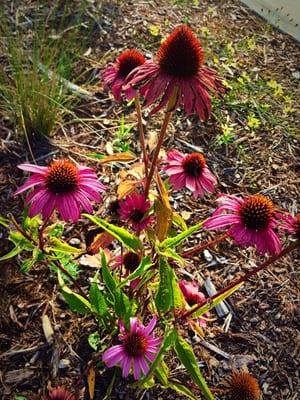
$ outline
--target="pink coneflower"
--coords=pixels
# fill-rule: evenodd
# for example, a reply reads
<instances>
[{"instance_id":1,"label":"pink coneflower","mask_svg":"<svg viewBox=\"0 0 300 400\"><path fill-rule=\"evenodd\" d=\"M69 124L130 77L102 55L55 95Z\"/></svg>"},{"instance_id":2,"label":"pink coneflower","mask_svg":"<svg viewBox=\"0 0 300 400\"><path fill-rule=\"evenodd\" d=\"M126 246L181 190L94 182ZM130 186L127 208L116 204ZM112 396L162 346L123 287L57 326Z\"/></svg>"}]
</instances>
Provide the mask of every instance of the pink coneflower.
<instances>
[{"instance_id":1,"label":"pink coneflower","mask_svg":"<svg viewBox=\"0 0 300 400\"><path fill-rule=\"evenodd\" d=\"M174 110L182 103L187 114L198 114L201 119L205 120L209 118L211 110L211 102L208 90L218 93L224 93L225 89L220 78L216 76L215 71L203 66L204 60L204 52L199 41L190 28L185 25L176 28L166 40L162 44L157 54L157 60L147 61L142 65L130 73L127 80L129 86L139 86L141 94L145 96L147 107L159 99L159 104L151 111L151 115L156 112L166 105L171 97L176 93Z\"/></svg>"},{"instance_id":2,"label":"pink coneflower","mask_svg":"<svg viewBox=\"0 0 300 400\"><path fill-rule=\"evenodd\" d=\"M53 389L49 392L47 398L46 396L45 400L75 400L75 396L68 391L66 390L62 387L57 387L59 388Z\"/></svg>"},{"instance_id":3,"label":"pink coneflower","mask_svg":"<svg viewBox=\"0 0 300 400\"><path fill-rule=\"evenodd\" d=\"M204 156L200 153L193 153L189 155L185 155L176 150L174 150L168 153L166 161L168 164L163 168L170 177L170 182L177 191L185 187L192 191L195 198L204 196L205 192L212 193L217 182L215 177L208 168Z\"/></svg>"},{"instance_id":4,"label":"pink coneflower","mask_svg":"<svg viewBox=\"0 0 300 400\"><path fill-rule=\"evenodd\" d=\"M297 239L300 239L300 214L299 214L295 216L291 215L285 216L287 215L280 215L281 219L281 221L280 228L285 231L296 236Z\"/></svg>"},{"instance_id":5,"label":"pink coneflower","mask_svg":"<svg viewBox=\"0 0 300 400\"><path fill-rule=\"evenodd\" d=\"M248 197L244 199L229 195L223 195L217 200L220 204L213 216L208 219L203 225L208 229L220 229L230 227L228 234L232 236L237 243L243 246L256 246L258 252L262 254L267 253L276 254L280 252L281 248L281 244L278 236L274 231L277 225L273 203L263 195L257 194ZM230 214L223 214L223 211L228 211ZM276 212L278 218L281 215Z\"/></svg>"},{"instance_id":6,"label":"pink coneflower","mask_svg":"<svg viewBox=\"0 0 300 400\"><path fill-rule=\"evenodd\" d=\"M124 221L128 221L132 226L135 231L140 231L147 228L147 226L153 222L153 216L148 215L151 205L150 201L145 199L145 195L141 194L134 193L126 197L126 199L120 202L120 207L118 211L120 215L120 218Z\"/></svg>"},{"instance_id":7,"label":"pink coneflower","mask_svg":"<svg viewBox=\"0 0 300 400\"><path fill-rule=\"evenodd\" d=\"M189 282L185 280L180 280L179 282L179 286L183 294L186 301L191 307L196 304L200 304L204 303L206 298L204 294L203 293L199 291L199 287L198 283L194 281L190 282ZM205 319L199 317L198 321L199 325L205 328L207 324ZM204 317L208 317L210 316L209 312L204 314Z\"/></svg>"},{"instance_id":8,"label":"pink coneflower","mask_svg":"<svg viewBox=\"0 0 300 400\"><path fill-rule=\"evenodd\" d=\"M110 89L111 90L116 101L121 101L121 94L125 80L129 73L137 67L145 63L145 58L141 53L134 49L130 50L125 50L117 59L115 63L110 65L103 73L103 78L104 86L106 90ZM135 96L136 91L130 86L125 89L124 87L124 93L127 99L130 100Z\"/></svg>"},{"instance_id":9,"label":"pink coneflower","mask_svg":"<svg viewBox=\"0 0 300 400\"><path fill-rule=\"evenodd\" d=\"M119 345L116 345L105 351L102 358L103 360L109 368L118 365L122 368L122 373L123 377L127 377L132 367L134 376L137 381L143 373L145 376L149 370L149 362L153 362L155 360L162 338L155 338L152 333L157 321L156 317L154 316L146 328L137 318L130 318L130 328L129 332L126 331L124 325L120 323L120 329L121 333L118 338L123 342Z\"/></svg>"},{"instance_id":10,"label":"pink coneflower","mask_svg":"<svg viewBox=\"0 0 300 400\"><path fill-rule=\"evenodd\" d=\"M105 186L98 181L96 174L92 169L84 166L79 166L67 160L61 160L57 161L53 161L48 167L38 166L30 164L22 164L18 166L22 170L34 173L14 194L19 194L36 186L38 186L26 197L25 204L30 204L29 211L29 216L32 217L40 213L44 219L48 219L54 209L58 210L62 218L66 221L70 220L74 223L79 219L81 208L92 214L93 209L91 205L91 201L100 201L101 197L99 193L105 191Z\"/></svg>"}]
</instances>

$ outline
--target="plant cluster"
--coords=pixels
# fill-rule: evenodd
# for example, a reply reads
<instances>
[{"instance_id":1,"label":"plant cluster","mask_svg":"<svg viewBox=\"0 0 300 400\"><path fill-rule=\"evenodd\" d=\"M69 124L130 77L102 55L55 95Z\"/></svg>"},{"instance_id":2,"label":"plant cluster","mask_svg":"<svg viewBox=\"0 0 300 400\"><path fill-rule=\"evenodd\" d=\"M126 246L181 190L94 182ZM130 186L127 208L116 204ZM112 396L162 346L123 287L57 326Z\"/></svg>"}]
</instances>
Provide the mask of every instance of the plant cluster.
<instances>
[{"instance_id":1,"label":"plant cluster","mask_svg":"<svg viewBox=\"0 0 300 400\"><path fill-rule=\"evenodd\" d=\"M93 213L92 202L101 203L106 190L93 169L67 160L54 160L48 167L22 163L19 168L32 174L17 191L16 195L30 191L26 198L23 219L19 224L14 217L0 219L0 223L9 229L9 237L15 247L0 260L6 260L18 255L21 259L23 272L38 263L47 264L57 275L60 288L65 300L74 312L92 315L98 321L99 331L90 336L90 344L98 350L100 335L108 334L99 362L110 368L117 366L121 369L123 378L133 375L136 386L149 388L157 384L173 389L191 399L196 399L195 384L200 389L204 398L212 400L214 396L203 376L186 332L190 329L201 336L209 318L209 311L237 290L250 278L299 246L300 219L278 209L270 199L260 194L241 196L223 194L217 198L218 206L212 216L199 215L196 225L188 227L181 215L173 210L170 199L173 191L186 189L198 200L213 193L217 184L217 179L210 169L204 154L198 153L185 154L170 148L165 157L161 157L161 150L169 123L175 110L182 105L186 114L196 114L203 120L207 120L211 113L210 92L220 96L227 93L223 81L213 70L205 66L204 52L198 39L188 26L182 25L175 29L161 45L154 60L147 60L135 49L125 50L102 74L105 88L111 91L116 101L134 100L137 114L141 152L140 161L123 172L121 181L117 189L117 199L103 215ZM238 246L254 246L260 255L270 255L266 260L210 297L201 292L198 282L185 280L181 271L187 260L207 248L226 240L231 240ZM154 105L150 114L165 110L157 145L152 155L146 147L140 99L141 95L144 99L144 107ZM85 253L99 256L101 266L91 280L88 292L77 281L76 260ZM75 224L82 216L94 224L86 236L86 246L83 250L72 246L64 238L64 222ZM234 375L233 399L258 399L259 390L257 382L249 375ZM186 370L193 384L173 377L166 358L171 351ZM188 238L202 229L224 232L210 241L190 247ZM127 152L105 157L101 162L124 161L133 159ZM291 242L283 247L282 242L287 234L291 235ZM49 398L56 398L53 392Z\"/></svg>"}]
</instances>

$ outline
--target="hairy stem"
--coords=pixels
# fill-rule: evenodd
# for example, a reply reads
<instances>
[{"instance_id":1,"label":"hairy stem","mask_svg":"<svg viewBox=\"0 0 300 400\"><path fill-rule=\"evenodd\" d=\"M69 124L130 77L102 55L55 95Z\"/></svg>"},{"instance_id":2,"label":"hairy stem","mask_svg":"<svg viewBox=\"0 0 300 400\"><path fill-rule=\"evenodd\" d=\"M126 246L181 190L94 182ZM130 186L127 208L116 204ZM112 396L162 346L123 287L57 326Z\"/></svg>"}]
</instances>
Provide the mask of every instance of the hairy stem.
<instances>
[{"instance_id":1,"label":"hairy stem","mask_svg":"<svg viewBox=\"0 0 300 400\"><path fill-rule=\"evenodd\" d=\"M211 302L218 297L231 289L236 286L249 280L253 276L257 274L262 270L266 268L282 257L286 255L295 249L300 246L300 240L296 240L296 241L292 243L281 251L281 252L276 255L271 256L270 258L258 266L254 268L242 276L242 277L232 281L229 285L222 289L211 297L207 298L204 302L195 306L191 309L186 312L182 315L182 318L187 318L194 313L204 305Z\"/></svg>"},{"instance_id":2,"label":"hairy stem","mask_svg":"<svg viewBox=\"0 0 300 400\"><path fill-rule=\"evenodd\" d=\"M49 217L45 219L45 220L42 225L39 231L39 248L42 252L44 249L44 236L43 238L44 231L50 218L51 218L51 215L49 215Z\"/></svg>"},{"instance_id":3,"label":"hairy stem","mask_svg":"<svg viewBox=\"0 0 300 400\"><path fill-rule=\"evenodd\" d=\"M138 92L135 97L135 105L138 119L139 137L142 150L144 166L145 174L146 179L148 175L148 159L146 149L144 132L142 120L141 106L140 105L139 97Z\"/></svg>"},{"instance_id":4,"label":"hairy stem","mask_svg":"<svg viewBox=\"0 0 300 400\"><path fill-rule=\"evenodd\" d=\"M191 249L186 251L181 254L182 257L188 258L194 255L195 254L197 254L207 248L210 248L223 241L228 237L228 234L226 233L222 235L213 240L207 242L202 244L200 244Z\"/></svg>"}]
</instances>

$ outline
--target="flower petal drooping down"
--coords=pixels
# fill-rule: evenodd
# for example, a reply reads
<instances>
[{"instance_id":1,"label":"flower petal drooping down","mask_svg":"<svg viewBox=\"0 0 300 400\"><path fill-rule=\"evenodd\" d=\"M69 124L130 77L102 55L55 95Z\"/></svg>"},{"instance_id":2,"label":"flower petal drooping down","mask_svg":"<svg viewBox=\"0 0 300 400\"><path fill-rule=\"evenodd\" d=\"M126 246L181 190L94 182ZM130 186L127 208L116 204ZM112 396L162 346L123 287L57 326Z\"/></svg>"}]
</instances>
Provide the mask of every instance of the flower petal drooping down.
<instances>
[{"instance_id":1,"label":"flower petal drooping down","mask_svg":"<svg viewBox=\"0 0 300 400\"><path fill-rule=\"evenodd\" d=\"M21 164L18 168L34 173L16 192L15 195L19 194L29 189L36 188L26 197L25 204L29 204L29 216L32 217L40 213L45 220L49 217L55 209L58 210L63 220L75 222L79 219L82 208L91 214L93 210L91 203L92 201L101 202L101 197L100 193L105 191L105 187L98 179L96 173L89 167L79 166L68 160L53 161L48 167L43 167L30 164Z\"/></svg>"},{"instance_id":2,"label":"flower petal drooping down","mask_svg":"<svg viewBox=\"0 0 300 400\"><path fill-rule=\"evenodd\" d=\"M132 369L135 380L140 379L141 375L146 375L149 370L149 363L153 362L157 355L162 338L155 338L152 332L156 324L157 319L154 316L146 328L137 318L130 318L130 328L128 333L122 323L120 326L121 334L118 336L122 344L114 346L104 352L102 359L109 368L117 365L121 367L123 377L127 377Z\"/></svg>"},{"instance_id":3,"label":"flower petal drooping down","mask_svg":"<svg viewBox=\"0 0 300 400\"><path fill-rule=\"evenodd\" d=\"M154 217L148 214L150 210L151 204L149 200L146 200L145 195L141 194L134 193L126 197L127 198L120 203L120 207L118 211L121 219L130 223L135 231L139 232L140 231L147 228L153 221Z\"/></svg>"},{"instance_id":4,"label":"flower petal drooping down","mask_svg":"<svg viewBox=\"0 0 300 400\"><path fill-rule=\"evenodd\" d=\"M121 101L121 95L126 78L130 72L140 65L144 64L145 59L141 53L134 49L131 50L126 50L119 56L114 64L112 64L104 71L102 76L105 89L107 90L111 90L116 101ZM136 91L129 85L124 91L125 97L130 101L135 95Z\"/></svg>"},{"instance_id":5,"label":"flower petal drooping down","mask_svg":"<svg viewBox=\"0 0 300 400\"><path fill-rule=\"evenodd\" d=\"M292 234L298 239L300 239L300 214L299 214L295 216L291 215L280 215L281 218L281 222L279 226L280 229L288 233Z\"/></svg>"},{"instance_id":6,"label":"flower petal drooping down","mask_svg":"<svg viewBox=\"0 0 300 400\"><path fill-rule=\"evenodd\" d=\"M217 182L215 177L208 168L204 156L200 153L193 153L189 155L185 155L176 150L174 150L168 153L166 161L167 165L163 168L170 177L170 182L177 191L185 187L192 191L194 198L203 197L205 193L212 193Z\"/></svg>"},{"instance_id":7,"label":"flower petal drooping down","mask_svg":"<svg viewBox=\"0 0 300 400\"><path fill-rule=\"evenodd\" d=\"M158 105L151 111L151 115L156 112L166 105L171 97L176 93L176 97L173 109L176 109L180 104L184 105L185 112L188 114L198 114L201 119L205 120L209 118L211 111L211 102L208 90L217 93L225 93L225 89L220 78L210 69L203 66L204 60L204 53L200 42L188 26L183 25L176 28L166 40L162 44L157 54L157 60L147 61L142 65L133 70L129 75L127 79L128 87L139 87L141 94L145 97L146 103L146 107L158 101Z\"/></svg>"},{"instance_id":8,"label":"flower petal drooping down","mask_svg":"<svg viewBox=\"0 0 300 400\"><path fill-rule=\"evenodd\" d=\"M51 390L45 398L45 400L75 400L75 396L68 391L62 387L57 387L59 388L53 389Z\"/></svg>"},{"instance_id":9,"label":"flower petal drooping down","mask_svg":"<svg viewBox=\"0 0 300 400\"><path fill-rule=\"evenodd\" d=\"M278 254L281 250L281 244L279 238L274 230L277 226L278 222L275 217L280 218L280 214L275 212L272 202L263 195L257 194L248 197L244 199L229 195L222 195L218 200L220 205L212 216L203 225L208 229L216 230L229 227L228 234L233 237L236 243L242 246L256 246L259 253L263 254L267 253L274 254Z\"/></svg>"}]
</instances>

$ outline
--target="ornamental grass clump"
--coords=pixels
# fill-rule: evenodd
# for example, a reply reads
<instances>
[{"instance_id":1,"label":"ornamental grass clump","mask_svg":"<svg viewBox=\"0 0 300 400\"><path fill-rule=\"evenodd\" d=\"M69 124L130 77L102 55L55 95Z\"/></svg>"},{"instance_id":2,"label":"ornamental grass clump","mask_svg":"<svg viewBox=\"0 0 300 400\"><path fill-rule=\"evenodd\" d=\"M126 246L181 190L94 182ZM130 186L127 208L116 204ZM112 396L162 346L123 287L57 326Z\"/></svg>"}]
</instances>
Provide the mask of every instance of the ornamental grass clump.
<instances>
[{"instance_id":1,"label":"ornamental grass clump","mask_svg":"<svg viewBox=\"0 0 300 400\"><path fill-rule=\"evenodd\" d=\"M115 100L134 98L137 116L141 154L138 161L116 173L115 186L111 180L110 194L114 203L102 199L109 189L101 183L105 171L77 164L69 159L53 160L47 165L20 164L19 168L32 174L16 192L19 196L28 191L21 223L12 216L0 219L0 223L8 229L12 250L1 258L2 262L17 255L22 270L28 272L32 267L49 268L56 276L61 293L71 310L97 322L97 331L88 333L92 347L98 350L90 365L103 371L107 368L114 368L112 382L122 380L122 385L135 381L134 386L144 389L157 385L174 390L190 399L203 398L213 400L214 396L206 381L194 351L196 343L190 334L191 330L202 339L205 332L216 319L213 314L214 308L262 271L299 247L299 218L279 209L271 200L260 193L239 195L223 194L217 198L218 207L212 216L203 211L197 213L195 224L188 227L180 211L180 204L172 192L186 189L199 205L198 210L202 210L203 195L213 197L218 190L218 182L208 154L197 153L185 154L176 149L167 149L167 156L161 156L161 150L172 115L182 103L187 114L193 113L206 120L211 113L211 101L209 93L224 94L225 90L217 74L204 66L204 51L194 33L186 26L180 26L163 42L154 61L148 61L136 50L127 50L119 56L114 64L108 66L102 76L105 88L112 91ZM193 256L230 238L246 251L254 246L263 261L225 284L220 283L217 292L209 298L190 271L209 274L209 271L199 271L198 262L193 262ZM166 107L154 154L146 148L142 116L142 105L146 107L158 101L151 114ZM232 374L231 399L236 400L258 400L260 390L256 380L245 372ZM77 266L79 257L91 257L96 267L84 271L78 280ZM101 158L101 164L133 159L132 154L120 153ZM74 247L68 239L75 230L85 239L85 245ZM210 232L210 240L202 240L207 231L226 230L221 236ZM237 252L243 266L242 252ZM167 365L172 356L177 360ZM55 391L48 395L53 400ZM189 238L195 234L192 244Z\"/></svg>"}]
</instances>

